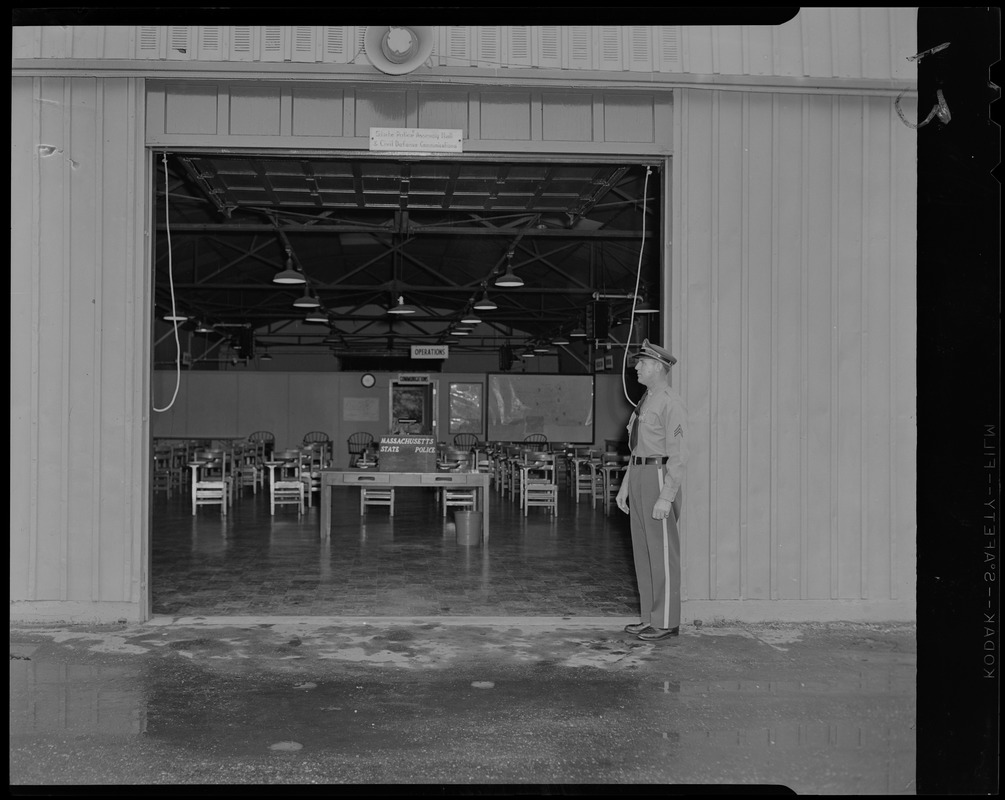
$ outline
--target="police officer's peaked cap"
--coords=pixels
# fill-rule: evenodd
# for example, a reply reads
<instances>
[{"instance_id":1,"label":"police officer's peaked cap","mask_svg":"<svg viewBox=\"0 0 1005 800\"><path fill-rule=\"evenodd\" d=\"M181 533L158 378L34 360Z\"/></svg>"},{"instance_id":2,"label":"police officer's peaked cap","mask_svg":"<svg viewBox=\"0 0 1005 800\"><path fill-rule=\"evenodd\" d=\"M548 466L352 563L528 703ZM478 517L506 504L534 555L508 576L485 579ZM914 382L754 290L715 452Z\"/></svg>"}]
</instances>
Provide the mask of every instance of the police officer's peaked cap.
<instances>
[{"instance_id":1,"label":"police officer's peaked cap","mask_svg":"<svg viewBox=\"0 0 1005 800\"><path fill-rule=\"evenodd\" d=\"M668 367L672 366L677 363L677 359L668 351L664 348L650 343L647 338L642 343L640 352L635 357L636 361L643 358L649 358L657 361Z\"/></svg>"}]
</instances>

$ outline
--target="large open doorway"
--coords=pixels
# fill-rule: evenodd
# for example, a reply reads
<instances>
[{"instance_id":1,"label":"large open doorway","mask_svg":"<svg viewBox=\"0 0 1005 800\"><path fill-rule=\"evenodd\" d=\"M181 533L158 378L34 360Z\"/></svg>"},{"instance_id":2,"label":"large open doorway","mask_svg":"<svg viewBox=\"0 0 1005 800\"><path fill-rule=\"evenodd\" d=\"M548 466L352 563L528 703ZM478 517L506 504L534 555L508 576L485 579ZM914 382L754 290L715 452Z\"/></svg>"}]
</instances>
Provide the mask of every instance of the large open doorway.
<instances>
[{"instance_id":1,"label":"large open doorway","mask_svg":"<svg viewBox=\"0 0 1005 800\"><path fill-rule=\"evenodd\" d=\"M479 359L482 373L511 368L539 347L552 347L559 372L590 372L633 334L658 338L658 327L640 313L663 296L661 176L658 169L622 161L337 159L315 153L156 153L155 371L175 368L174 333L180 332L186 373L266 368L274 372L352 369L406 371L428 366L409 360L409 346L450 342L453 349ZM263 495L245 492L225 517L213 508L191 513L186 500L156 495L152 538L154 614L310 613L631 614L634 593L627 519L598 499L575 496L565 474L557 515L538 510L525 516L511 497L493 490L493 542L486 548L458 548L452 517L422 492L400 491L393 516L359 508L356 496L336 496L332 540L318 542L316 506L301 516L270 512ZM273 279L285 270L302 275L304 282L284 286ZM400 303L417 309L407 320L387 314ZM276 408L285 390L257 401ZM423 414L414 424L429 426L435 417ZM162 320L169 310L182 320ZM477 308L487 298L495 308Z\"/></svg>"}]
</instances>

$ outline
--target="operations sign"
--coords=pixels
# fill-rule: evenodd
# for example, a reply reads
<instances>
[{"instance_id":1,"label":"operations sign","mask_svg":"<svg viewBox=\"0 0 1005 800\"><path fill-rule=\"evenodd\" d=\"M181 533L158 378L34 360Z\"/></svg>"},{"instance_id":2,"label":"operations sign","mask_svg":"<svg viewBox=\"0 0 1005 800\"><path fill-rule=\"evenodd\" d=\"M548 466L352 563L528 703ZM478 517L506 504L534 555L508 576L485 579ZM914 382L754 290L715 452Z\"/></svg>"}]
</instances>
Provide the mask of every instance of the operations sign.
<instances>
[{"instance_id":1,"label":"operations sign","mask_svg":"<svg viewBox=\"0 0 1005 800\"><path fill-rule=\"evenodd\" d=\"M449 345L430 345L426 346L418 345L411 345L411 359L444 359L448 358L449 350Z\"/></svg>"}]
</instances>

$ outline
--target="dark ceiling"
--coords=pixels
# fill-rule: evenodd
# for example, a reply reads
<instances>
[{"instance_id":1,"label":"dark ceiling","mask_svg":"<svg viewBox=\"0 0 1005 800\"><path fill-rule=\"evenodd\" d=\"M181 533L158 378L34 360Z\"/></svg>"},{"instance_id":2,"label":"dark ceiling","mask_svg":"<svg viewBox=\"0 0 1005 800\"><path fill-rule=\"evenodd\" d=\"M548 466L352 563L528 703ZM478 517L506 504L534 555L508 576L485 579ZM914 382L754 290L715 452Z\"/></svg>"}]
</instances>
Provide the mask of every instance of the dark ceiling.
<instances>
[{"instance_id":1,"label":"dark ceiling","mask_svg":"<svg viewBox=\"0 0 1005 800\"><path fill-rule=\"evenodd\" d=\"M155 300L158 319L173 306L189 318L183 328L212 327L207 336L229 341L243 332L277 353L285 347L322 347L340 355L403 355L412 344L449 344L456 350L488 351L506 344L517 348L586 327L595 311L612 325L629 320L637 290L658 304L661 216L658 174L644 166L619 163L539 162L272 155L174 153L157 157L156 277ZM307 290L319 300L324 322L306 322L307 309L293 306L306 287L278 285L272 280L289 262L307 278ZM454 334L475 301L487 294L498 308L475 312L480 321L466 337ZM498 288L494 281L509 268L524 281L520 288ZM418 311L405 317L386 313L399 297Z\"/></svg>"}]
</instances>

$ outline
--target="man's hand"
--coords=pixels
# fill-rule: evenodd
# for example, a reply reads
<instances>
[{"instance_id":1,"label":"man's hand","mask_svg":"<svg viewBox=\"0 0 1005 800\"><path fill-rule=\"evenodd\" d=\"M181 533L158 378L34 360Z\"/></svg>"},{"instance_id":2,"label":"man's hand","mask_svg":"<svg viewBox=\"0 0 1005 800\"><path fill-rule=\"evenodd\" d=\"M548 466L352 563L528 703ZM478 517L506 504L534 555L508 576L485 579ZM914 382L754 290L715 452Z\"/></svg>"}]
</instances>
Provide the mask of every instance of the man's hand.
<instances>
[{"instance_id":1,"label":"man's hand","mask_svg":"<svg viewBox=\"0 0 1005 800\"><path fill-rule=\"evenodd\" d=\"M625 513L629 513L629 509L627 501L628 492L627 481L624 481L621 486L616 497L616 502L619 509Z\"/></svg>"},{"instance_id":2,"label":"man's hand","mask_svg":"<svg viewBox=\"0 0 1005 800\"><path fill-rule=\"evenodd\" d=\"M667 519L672 511L672 504L670 500L658 499L653 507L652 516L653 518L658 520Z\"/></svg>"}]
</instances>

